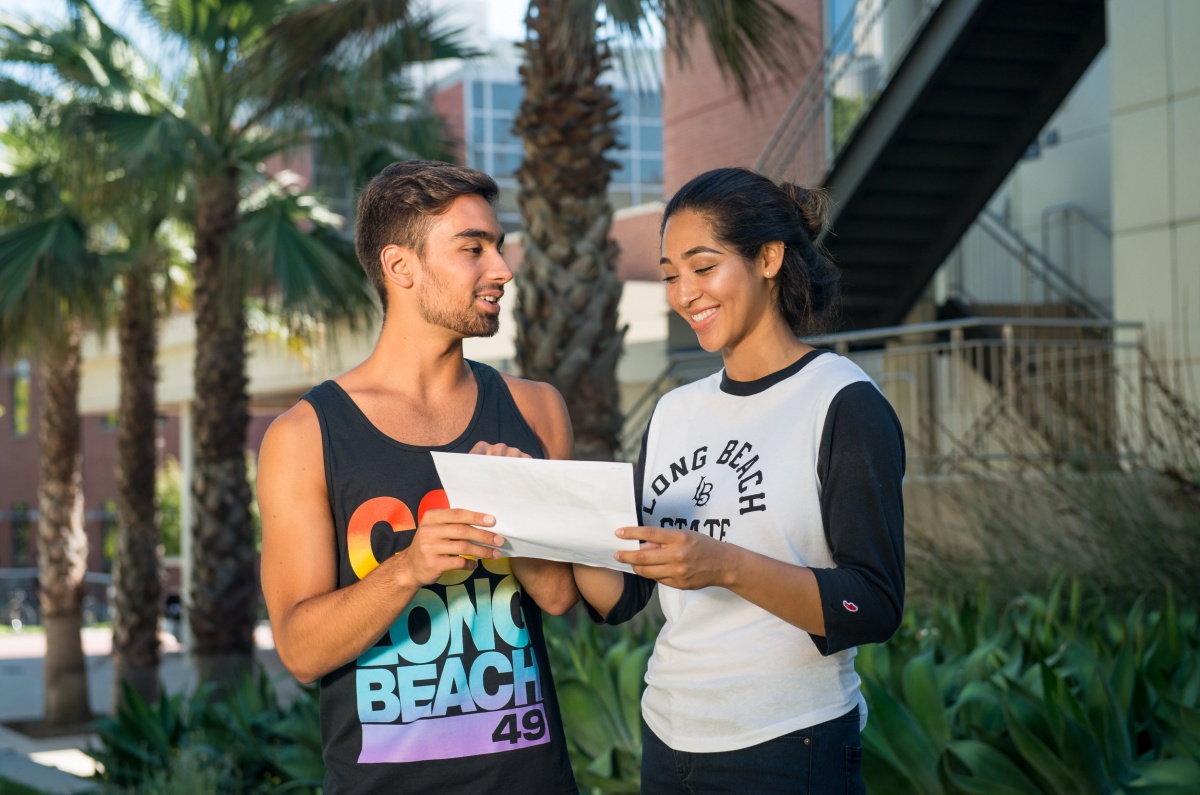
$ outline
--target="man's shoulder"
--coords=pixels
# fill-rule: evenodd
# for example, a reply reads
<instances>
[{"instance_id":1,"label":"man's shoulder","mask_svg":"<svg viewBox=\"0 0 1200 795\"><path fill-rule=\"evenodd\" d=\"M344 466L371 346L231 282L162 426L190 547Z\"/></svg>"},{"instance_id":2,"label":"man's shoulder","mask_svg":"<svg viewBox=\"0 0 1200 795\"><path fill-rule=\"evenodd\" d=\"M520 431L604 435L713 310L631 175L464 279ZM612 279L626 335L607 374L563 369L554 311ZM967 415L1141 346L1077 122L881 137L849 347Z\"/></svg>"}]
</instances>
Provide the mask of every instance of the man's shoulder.
<instances>
[{"instance_id":1,"label":"man's shoulder","mask_svg":"<svg viewBox=\"0 0 1200 795\"><path fill-rule=\"evenodd\" d=\"M501 371L497 371L505 384L518 402L527 400L535 404L546 404L563 403L562 396L554 386L548 383L523 378Z\"/></svg>"}]
</instances>

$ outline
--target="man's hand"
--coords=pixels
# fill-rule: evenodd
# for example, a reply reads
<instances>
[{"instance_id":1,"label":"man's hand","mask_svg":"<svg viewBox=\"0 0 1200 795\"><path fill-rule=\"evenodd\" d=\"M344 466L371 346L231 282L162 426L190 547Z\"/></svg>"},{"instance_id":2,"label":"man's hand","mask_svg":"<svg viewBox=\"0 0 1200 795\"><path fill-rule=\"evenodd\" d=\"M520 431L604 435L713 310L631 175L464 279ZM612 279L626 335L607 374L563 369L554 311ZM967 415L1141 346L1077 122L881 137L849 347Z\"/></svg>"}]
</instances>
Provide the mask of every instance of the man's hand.
<instances>
[{"instance_id":1,"label":"man's hand","mask_svg":"<svg viewBox=\"0 0 1200 795\"><path fill-rule=\"evenodd\" d=\"M525 453L519 449L502 443L492 444L481 441L474 445L469 454L476 454L520 458L533 458L529 454Z\"/></svg>"},{"instance_id":2,"label":"man's hand","mask_svg":"<svg viewBox=\"0 0 1200 795\"><path fill-rule=\"evenodd\" d=\"M693 531L642 527L627 527L616 530L618 537L635 539L644 542L637 551L619 551L615 556L618 561L632 565L636 574L652 579L664 585L683 590L693 590L715 585L727 586L728 575L738 548Z\"/></svg>"},{"instance_id":3,"label":"man's hand","mask_svg":"<svg viewBox=\"0 0 1200 795\"><path fill-rule=\"evenodd\" d=\"M505 542L502 536L480 528L495 525L495 518L487 514L460 509L431 509L425 513L423 523L416 529L411 545L400 554L413 579L420 585L429 585L437 581L446 571L474 569L477 565L476 558L496 559L502 556L497 548Z\"/></svg>"}]
</instances>

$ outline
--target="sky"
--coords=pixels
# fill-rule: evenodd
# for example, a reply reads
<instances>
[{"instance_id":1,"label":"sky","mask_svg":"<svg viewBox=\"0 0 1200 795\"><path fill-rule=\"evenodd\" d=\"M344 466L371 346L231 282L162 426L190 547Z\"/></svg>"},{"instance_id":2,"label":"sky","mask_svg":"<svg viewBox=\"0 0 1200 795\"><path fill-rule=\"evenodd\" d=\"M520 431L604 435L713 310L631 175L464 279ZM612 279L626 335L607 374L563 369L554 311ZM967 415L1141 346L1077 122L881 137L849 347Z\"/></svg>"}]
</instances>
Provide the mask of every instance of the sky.
<instances>
[{"instance_id":1,"label":"sky","mask_svg":"<svg viewBox=\"0 0 1200 795\"><path fill-rule=\"evenodd\" d=\"M488 32L494 38L516 40L523 37L524 27L523 21L528 0L431 0L432 5L437 8L459 9L458 12L476 16L481 9L485 10ZM0 0L0 12L23 16L33 16L45 19L65 16L65 3L61 0ZM123 27L130 22L136 23L137 13L131 0L92 0L94 4L105 19L115 26Z\"/></svg>"}]
</instances>

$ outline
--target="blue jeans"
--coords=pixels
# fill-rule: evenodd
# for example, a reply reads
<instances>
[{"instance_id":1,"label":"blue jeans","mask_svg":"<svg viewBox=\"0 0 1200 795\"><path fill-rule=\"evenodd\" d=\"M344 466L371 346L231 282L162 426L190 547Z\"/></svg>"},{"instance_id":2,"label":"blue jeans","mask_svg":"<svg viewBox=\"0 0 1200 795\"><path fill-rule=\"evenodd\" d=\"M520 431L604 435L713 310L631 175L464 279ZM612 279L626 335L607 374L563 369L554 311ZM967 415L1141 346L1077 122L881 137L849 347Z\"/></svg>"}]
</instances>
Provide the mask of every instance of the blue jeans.
<instances>
[{"instance_id":1,"label":"blue jeans","mask_svg":"<svg viewBox=\"0 0 1200 795\"><path fill-rule=\"evenodd\" d=\"M858 707L847 714L821 724L796 731L751 747L728 752L690 753L671 750L643 723L643 747L640 790L648 795L734 795L784 793L803 795L861 795L865 792L862 774Z\"/></svg>"}]
</instances>

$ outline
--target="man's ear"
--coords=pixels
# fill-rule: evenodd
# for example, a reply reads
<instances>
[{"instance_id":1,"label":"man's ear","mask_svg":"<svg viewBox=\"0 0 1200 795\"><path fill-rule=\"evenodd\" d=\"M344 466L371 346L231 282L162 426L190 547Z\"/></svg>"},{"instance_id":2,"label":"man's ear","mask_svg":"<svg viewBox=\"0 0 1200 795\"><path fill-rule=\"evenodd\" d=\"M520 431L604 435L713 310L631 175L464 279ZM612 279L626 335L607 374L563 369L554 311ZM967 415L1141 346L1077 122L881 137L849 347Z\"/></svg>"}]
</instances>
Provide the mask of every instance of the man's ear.
<instances>
[{"instance_id":1,"label":"man's ear","mask_svg":"<svg viewBox=\"0 0 1200 795\"><path fill-rule=\"evenodd\" d=\"M380 259L384 280L406 289L411 288L414 284L414 275L416 263L416 256L414 251L407 247L394 244L384 247L380 253Z\"/></svg>"}]
</instances>

